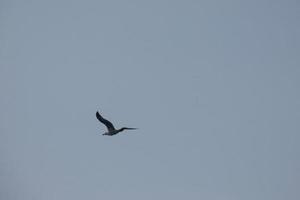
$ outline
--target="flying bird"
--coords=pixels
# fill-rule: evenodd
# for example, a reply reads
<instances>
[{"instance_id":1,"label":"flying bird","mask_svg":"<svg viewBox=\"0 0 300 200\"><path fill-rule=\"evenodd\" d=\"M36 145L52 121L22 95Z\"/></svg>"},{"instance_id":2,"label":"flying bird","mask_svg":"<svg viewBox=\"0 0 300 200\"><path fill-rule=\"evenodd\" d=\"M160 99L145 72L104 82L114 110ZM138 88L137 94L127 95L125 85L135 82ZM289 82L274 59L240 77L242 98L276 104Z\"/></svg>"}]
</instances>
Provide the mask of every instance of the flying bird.
<instances>
[{"instance_id":1,"label":"flying bird","mask_svg":"<svg viewBox=\"0 0 300 200\"><path fill-rule=\"evenodd\" d=\"M123 131L126 130L134 130L138 128L133 128L123 127L119 129L115 129L115 128L111 122L101 116L97 110L96 114L96 118L102 123L106 126L108 131L101 135L105 135L112 136L118 134L118 133Z\"/></svg>"}]
</instances>

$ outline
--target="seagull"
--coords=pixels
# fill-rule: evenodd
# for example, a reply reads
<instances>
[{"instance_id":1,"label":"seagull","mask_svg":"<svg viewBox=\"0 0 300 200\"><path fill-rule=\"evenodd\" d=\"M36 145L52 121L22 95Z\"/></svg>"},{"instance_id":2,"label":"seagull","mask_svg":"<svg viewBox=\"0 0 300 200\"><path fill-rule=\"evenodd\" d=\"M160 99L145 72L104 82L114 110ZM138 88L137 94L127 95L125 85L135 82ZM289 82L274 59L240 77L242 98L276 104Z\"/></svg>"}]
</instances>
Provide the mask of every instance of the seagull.
<instances>
[{"instance_id":1,"label":"seagull","mask_svg":"<svg viewBox=\"0 0 300 200\"><path fill-rule=\"evenodd\" d=\"M111 122L101 116L97 110L96 114L96 118L102 123L106 126L108 131L101 135L105 135L112 136L118 134L118 133L123 131L126 130L134 130L138 128L133 128L123 127L119 129L115 129L115 128Z\"/></svg>"}]
</instances>

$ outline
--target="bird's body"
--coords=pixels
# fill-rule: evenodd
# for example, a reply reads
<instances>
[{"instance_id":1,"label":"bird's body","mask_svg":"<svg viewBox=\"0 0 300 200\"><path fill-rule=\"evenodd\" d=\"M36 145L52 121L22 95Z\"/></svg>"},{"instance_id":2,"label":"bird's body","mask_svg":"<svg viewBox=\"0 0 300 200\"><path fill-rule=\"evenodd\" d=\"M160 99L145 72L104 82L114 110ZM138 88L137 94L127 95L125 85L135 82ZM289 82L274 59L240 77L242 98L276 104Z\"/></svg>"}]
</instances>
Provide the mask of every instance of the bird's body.
<instances>
[{"instance_id":1,"label":"bird's body","mask_svg":"<svg viewBox=\"0 0 300 200\"><path fill-rule=\"evenodd\" d=\"M96 118L102 123L106 126L108 131L103 134L104 135L112 136L118 134L120 132L121 132L125 130L134 130L138 128L132 128L124 127L119 129L115 129L115 128L111 122L101 116L97 110L96 114Z\"/></svg>"}]
</instances>

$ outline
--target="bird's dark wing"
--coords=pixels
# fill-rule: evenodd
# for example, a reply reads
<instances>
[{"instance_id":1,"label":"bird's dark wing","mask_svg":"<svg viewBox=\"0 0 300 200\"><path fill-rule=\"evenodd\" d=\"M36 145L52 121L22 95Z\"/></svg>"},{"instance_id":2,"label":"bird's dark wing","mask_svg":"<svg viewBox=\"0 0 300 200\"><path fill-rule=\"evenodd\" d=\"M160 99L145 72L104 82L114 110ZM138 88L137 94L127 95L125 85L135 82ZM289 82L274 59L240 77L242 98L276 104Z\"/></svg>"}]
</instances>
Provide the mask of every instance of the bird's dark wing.
<instances>
[{"instance_id":1,"label":"bird's dark wing","mask_svg":"<svg viewBox=\"0 0 300 200\"><path fill-rule=\"evenodd\" d=\"M112 123L109 121L105 119L100 115L98 111L96 113L96 118L106 126L109 132L110 131L115 130L115 129Z\"/></svg>"}]
</instances>

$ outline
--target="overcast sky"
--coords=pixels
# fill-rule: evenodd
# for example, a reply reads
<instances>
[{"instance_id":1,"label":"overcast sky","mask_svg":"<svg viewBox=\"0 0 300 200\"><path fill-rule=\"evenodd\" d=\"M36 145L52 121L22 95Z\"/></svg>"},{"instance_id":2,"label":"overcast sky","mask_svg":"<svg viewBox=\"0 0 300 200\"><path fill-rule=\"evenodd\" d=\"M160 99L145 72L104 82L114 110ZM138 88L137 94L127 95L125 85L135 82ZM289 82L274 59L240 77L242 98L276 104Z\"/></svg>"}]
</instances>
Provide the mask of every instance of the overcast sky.
<instances>
[{"instance_id":1,"label":"overcast sky","mask_svg":"<svg viewBox=\"0 0 300 200\"><path fill-rule=\"evenodd\" d=\"M123 1L73 0L1 0L0 8L0 200L80 200L84 199L165 200L199 199L214 200L298 200L300 196L300 122L300 25L300 4L298 0L254 0L250 1L234 0L175 1L159 0L144 1L134 0ZM112 137L104 136L105 128L94 116L97 109L117 127L139 127L137 131L128 131Z\"/></svg>"}]
</instances>

